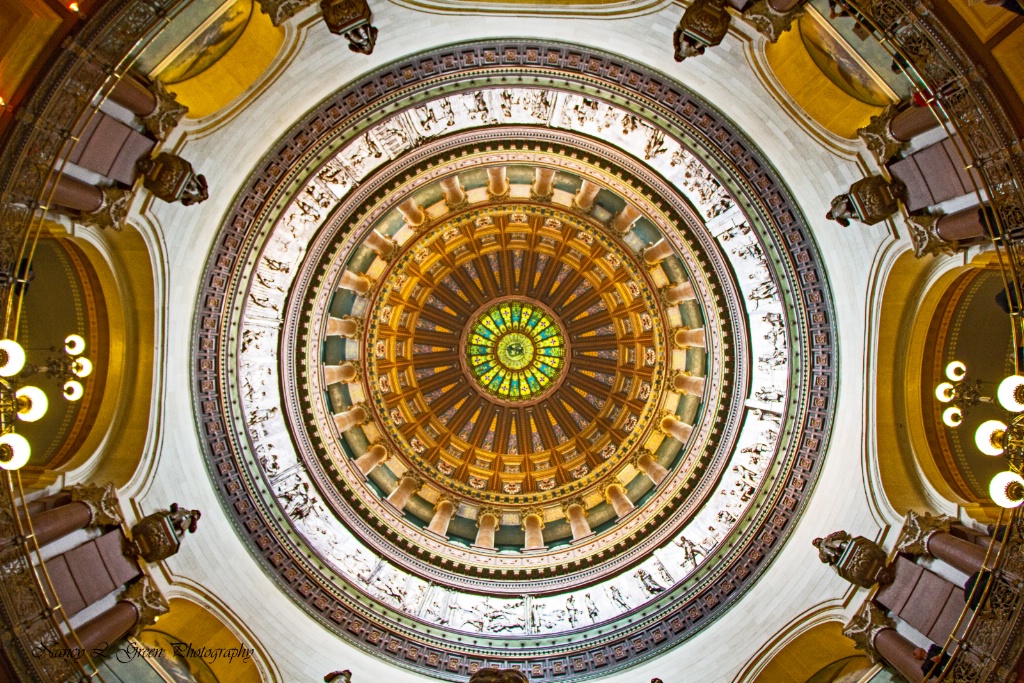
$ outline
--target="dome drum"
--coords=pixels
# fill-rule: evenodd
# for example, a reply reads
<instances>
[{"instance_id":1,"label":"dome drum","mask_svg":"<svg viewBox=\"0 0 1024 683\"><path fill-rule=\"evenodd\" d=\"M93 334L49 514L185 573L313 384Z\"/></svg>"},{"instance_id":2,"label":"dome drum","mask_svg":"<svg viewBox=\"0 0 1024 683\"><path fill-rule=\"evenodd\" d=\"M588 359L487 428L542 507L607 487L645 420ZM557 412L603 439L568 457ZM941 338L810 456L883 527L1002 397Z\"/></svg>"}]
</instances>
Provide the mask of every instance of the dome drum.
<instances>
[{"instance_id":1,"label":"dome drum","mask_svg":"<svg viewBox=\"0 0 1024 683\"><path fill-rule=\"evenodd\" d=\"M509 44L443 50L380 70L324 103L287 136L230 211L209 262L205 300L220 304L197 314L195 394L211 467L238 527L284 590L340 636L400 664L443 677L463 677L496 647L512 648L519 664L542 676L568 664L580 647L556 644L564 636L606 653L621 644L627 654L610 668L630 665L690 635L736 599L769 561L810 488L831 424L829 388L835 375L830 295L803 219L756 149L712 110L669 80L611 56L573 46ZM545 89L503 84L509 71L547 78ZM573 673L580 680L609 672L588 655ZM596 84L616 94L616 104L578 93ZM789 363L789 348L816 359L814 365ZM253 271L227 268L236 261L256 264ZM630 648L636 637L648 644L643 654ZM504 55L495 72L488 55ZM657 125L639 111L658 111ZM220 405L223 419L205 411Z\"/></svg>"}]
</instances>

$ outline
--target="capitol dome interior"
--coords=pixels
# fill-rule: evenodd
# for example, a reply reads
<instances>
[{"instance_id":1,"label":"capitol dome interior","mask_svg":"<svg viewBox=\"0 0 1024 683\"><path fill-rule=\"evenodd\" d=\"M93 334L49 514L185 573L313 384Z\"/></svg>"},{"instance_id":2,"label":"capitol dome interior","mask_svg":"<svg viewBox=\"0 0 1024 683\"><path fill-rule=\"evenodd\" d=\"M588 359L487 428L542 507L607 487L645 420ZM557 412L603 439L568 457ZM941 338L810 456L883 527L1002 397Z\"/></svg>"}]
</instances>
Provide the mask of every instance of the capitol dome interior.
<instances>
[{"instance_id":1,"label":"capitol dome interior","mask_svg":"<svg viewBox=\"0 0 1024 683\"><path fill-rule=\"evenodd\" d=\"M661 683L1022 683L1024 672L1024 324L1024 8L1015 0L7 0L0 8L0 289L5 329L0 338L0 681L176 683L556 682Z\"/></svg>"}]
</instances>

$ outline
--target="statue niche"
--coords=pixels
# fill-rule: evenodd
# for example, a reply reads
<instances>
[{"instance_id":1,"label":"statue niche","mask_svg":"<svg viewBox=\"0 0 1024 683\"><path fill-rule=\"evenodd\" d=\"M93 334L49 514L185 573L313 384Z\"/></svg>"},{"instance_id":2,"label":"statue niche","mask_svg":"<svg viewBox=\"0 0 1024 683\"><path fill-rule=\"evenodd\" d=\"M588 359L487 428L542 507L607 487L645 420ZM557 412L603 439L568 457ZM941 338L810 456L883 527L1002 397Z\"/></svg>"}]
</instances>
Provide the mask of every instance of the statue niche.
<instances>
[{"instance_id":1,"label":"statue niche","mask_svg":"<svg viewBox=\"0 0 1024 683\"><path fill-rule=\"evenodd\" d=\"M161 200L171 203L176 201L185 206L200 203L208 199L208 186L205 177L195 173L191 164L182 157L162 152L153 158L145 157L139 160L136 165L137 172L143 176L144 187Z\"/></svg>"},{"instance_id":2,"label":"statue niche","mask_svg":"<svg viewBox=\"0 0 1024 683\"><path fill-rule=\"evenodd\" d=\"M841 577L858 586L869 588L876 584L886 585L893 580L892 572L887 566L888 557L885 551L872 541L862 536L854 537L844 531L836 531L823 538L815 538L812 543L817 550L821 562L832 566Z\"/></svg>"},{"instance_id":3,"label":"statue niche","mask_svg":"<svg viewBox=\"0 0 1024 683\"><path fill-rule=\"evenodd\" d=\"M342 36L349 41L349 49L355 52L368 55L372 53L378 33L378 29L371 25L372 14L366 0L321 0L321 8L324 20L331 33Z\"/></svg>"},{"instance_id":4,"label":"statue niche","mask_svg":"<svg viewBox=\"0 0 1024 683\"><path fill-rule=\"evenodd\" d=\"M149 562L156 562L174 555L179 549L185 533L195 533L201 515L201 511L182 508L174 502L168 511L157 512L146 516L131 529L130 553Z\"/></svg>"},{"instance_id":5,"label":"statue niche","mask_svg":"<svg viewBox=\"0 0 1024 683\"><path fill-rule=\"evenodd\" d=\"M726 0L696 0L685 10L673 36L675 60L680 62L687 58L704 54L707 48L719 45L727 34L731 19L726 9Z\"/></svg>"}]
</instances>

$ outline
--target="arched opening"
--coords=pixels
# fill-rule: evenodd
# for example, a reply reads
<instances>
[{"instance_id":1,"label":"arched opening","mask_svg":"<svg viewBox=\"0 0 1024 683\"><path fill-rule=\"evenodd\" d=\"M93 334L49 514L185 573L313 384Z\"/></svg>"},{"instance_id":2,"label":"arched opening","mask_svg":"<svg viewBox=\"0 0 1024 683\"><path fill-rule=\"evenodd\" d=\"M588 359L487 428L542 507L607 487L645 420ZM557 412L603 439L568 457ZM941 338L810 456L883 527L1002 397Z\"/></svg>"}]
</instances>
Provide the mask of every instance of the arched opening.
<instances>
[{"instance_id":1,"label":"arched opening","mask_svg":"<svg viewBox=\"0 0 1024 683\"><path fill-rule=\"evenodd\" d=\"M815 626L797 636L780 650L756 677L753 683L834 683L857 680L872 667L870 660L862 653L856 650L852 641L842 635L842 623L829 621Z\"/></svg>"}]
</instances>

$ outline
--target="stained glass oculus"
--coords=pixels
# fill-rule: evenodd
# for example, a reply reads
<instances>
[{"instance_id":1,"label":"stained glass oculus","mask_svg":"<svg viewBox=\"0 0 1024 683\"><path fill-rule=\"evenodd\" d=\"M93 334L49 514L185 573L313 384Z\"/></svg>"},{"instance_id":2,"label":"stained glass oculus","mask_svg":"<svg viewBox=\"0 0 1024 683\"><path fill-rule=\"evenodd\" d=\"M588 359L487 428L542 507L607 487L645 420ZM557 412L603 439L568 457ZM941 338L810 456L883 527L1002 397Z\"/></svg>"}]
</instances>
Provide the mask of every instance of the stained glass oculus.
<instances>
[{"instance_id":1,"label":"stained glass oculus","mask_svg":"<svg viewBox=\"0 0 1024 683\"><path fill-rule=\"evenodd\" d=\"M505 401L519 401L534 400L556 386L566 364L566 347L564 333L552 315L538 305L528 301L506 300L490 306L477 316L467 336L465 352L471 375L488 394Z\"/></svg>"}]
</instances>

